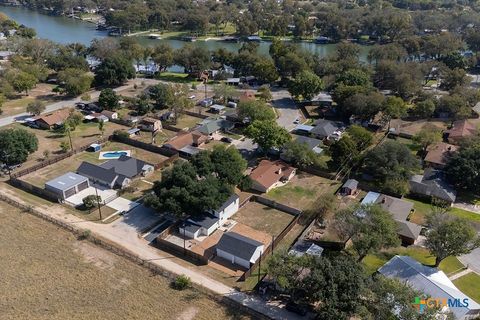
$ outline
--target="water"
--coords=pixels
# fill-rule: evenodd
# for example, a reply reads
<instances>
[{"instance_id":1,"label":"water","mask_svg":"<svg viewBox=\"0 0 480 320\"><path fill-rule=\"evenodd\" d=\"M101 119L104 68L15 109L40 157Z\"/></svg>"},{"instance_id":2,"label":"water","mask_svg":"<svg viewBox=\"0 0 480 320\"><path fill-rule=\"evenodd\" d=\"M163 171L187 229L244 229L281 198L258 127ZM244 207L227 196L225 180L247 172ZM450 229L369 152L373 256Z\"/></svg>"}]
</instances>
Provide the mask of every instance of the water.
<instances>
[{"instance_id":1,"label":"water","mask_svg":"<svg viewBox=\"0 0 480 320\"><path fill-rule=\"evenodd\" d=\"M95 38L107 37L107 32L95 30L95 24L86 22L80 20L64 17L43 14L23 7L0 6L0 11L19 23L35 29L39 38L48 39L63 44L77 42L87 45ZM336 48L336 44L319 44L302 42L298 42L297 45L307 50L318 54L323 57L333 54ZM209 41L198 41L193 44L200 46L205 47L209 50L214 50L222 47L235 53L241 47L241 43L228 43L220 41L211 40ZM174 48L181 48L186 42L171 39L161 40L156 40L148 39L145 35L138 38L143 45L152 46L161 42L167 42ZM259 53L268 55L270 42L261 42L259 45ZM361 47L360 59L365 62L369 47Z\"/></svg>"}]
</instances>

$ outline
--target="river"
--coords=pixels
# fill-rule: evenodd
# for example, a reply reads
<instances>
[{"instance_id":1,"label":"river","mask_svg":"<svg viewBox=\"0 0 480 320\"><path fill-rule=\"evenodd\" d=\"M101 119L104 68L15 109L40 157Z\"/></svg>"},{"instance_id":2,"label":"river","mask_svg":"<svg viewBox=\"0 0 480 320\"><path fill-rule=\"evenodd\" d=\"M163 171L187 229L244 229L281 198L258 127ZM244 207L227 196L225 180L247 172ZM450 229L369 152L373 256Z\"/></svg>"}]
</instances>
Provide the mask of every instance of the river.
<instances>
[{"instance_id":1,"label":"river","mask_svg":"<svg viewBox=\"0 0 480 320\"><path fill-rule=\"evenodd\" d=\"M77 42L87 45L95 38L107 37L107 32L96 30L94 24L75 19L59 16L47 15L23 7L3 6L0 5L0 11L19 23L35 29L38 37L51 40L63 44ZM319 44L303 42L298 42L297 45L309 51L316 53L323 57L335 53L336 44ZM228 43L220 41L211 40L209 41L199 41L195 42L196 45L204 47L210 50L221 48L236 52L241 47L241 43ZM168 43L174 48L182 47L186 42L172 39L152 40L142 35L139 39L142 44L152 46L163 41ZM259 53L268 54L270 42L259 42ZM369 48L365 46L361 47L360 59L365 61Z\"/></svg>"}]
</instances>

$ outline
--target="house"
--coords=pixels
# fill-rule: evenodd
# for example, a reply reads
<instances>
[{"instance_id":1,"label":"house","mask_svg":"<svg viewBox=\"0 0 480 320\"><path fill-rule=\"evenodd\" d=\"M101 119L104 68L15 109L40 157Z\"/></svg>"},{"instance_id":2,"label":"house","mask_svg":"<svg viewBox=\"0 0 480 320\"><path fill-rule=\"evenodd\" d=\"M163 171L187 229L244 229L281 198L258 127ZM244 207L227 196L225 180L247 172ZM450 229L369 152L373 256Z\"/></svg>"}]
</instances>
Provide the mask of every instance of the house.
<instances>
[{"instance_id":1,"label":"house","mask_svg":"<svg viewBox=\"0 0 480 320\"><path fill-rule=\"evenodd\" d=\"M145 176L153 172L154 168L152 165L140 160L127 156L123 155L117 159L113 159L99 165L94 164L87 162L82 162L77 171L77 173L90 179L93 183L97 183L112 188L123 188L129 185L134 178L140 176Z\"/></svg>"},{"instance_id":2,"label":"house","mask_svg":"<svg viewBox=\"0 0 480 320\"><path fill-rule=\"evenodd\" d=\"M377 271L387 278L396 279L423 293L428 297L437 301L429 303L427 298L424 306L428 307L432 304L439 303L440 311L448 311L452 312L456 319L464 320L469 319L474 319L480 316L480 305L457 288L443 271L423 265L411 257L396 255ZM418 309L422 308L419 304Z\"/></svg>"},{"instance_id":3,"label":"house","mask_svg":"<svg viewBox=\"0 0 480 320\"><path fill-rule=\"evenodd\" d=\"M456 196L456 192L454 188L446 182L444 176L443 172L433 169L429 168L425 170L424 175L414 175L409 181L410 188L410 192L424 196L436 198L443 200L451 204L455 202Z\"/></svg>"},{"instance_id":4,"label":"house","mask_svg":"<svg viewBox=\"0 0 480 320\"><path fill-rule=\"evenodd\" d=\"M386 211L390 213L397 224L397 233L402 242L403 245L410 245L414 244L420 234L421 226L407 221L408 218L413 208L413 203L405 200L373 192L368 192L361 203L362 205L373 204L378 204ZM357 215L362 213L361 211L357 211Z\"/></svg>"},{"instance_id":5,"label":"house","mask_svg":"<svg viewBox=\"0 0 480 320\"><path fill-rule=\"evenodd\" d=\"M214 210L211 210L204 215L200 217L189 218L186 223L179 228L179 232L187 237L191 238L196 239L201 236L208 236L212 234L225 220L229 218L238 211L239 207L239 198L237 194L232 194L220 207Z\"/></svg>"},{"instance_id":6,"label":"house","mask_svg":"<svg viewBox=\"0 0 480 320\"><path fill-rule=\"evenodd\" d=\"M453 127L445 132L446 137L448 142L452 144L458 144L464 139L472 136L477 132L477 128L467 120L458 120L453 123Z\"/></svg>"},{"instance_id":7,"label":"house","mask_svg":"<svg viewBox=\"0 0 480 320\"><path fill-rule=\"evenodd\" d=\"M280 160L274 161L266 160L262 160L256 168L250 173L250 177L252 181L252 189L262 192L267 192L272 189L277 187L282 186L292 179L296 172L296 168L293 167Z\"/></svg>"},{"instance_id":8,"label":"house","mask_svg":"<svg viewBox=\"0 0 480 320\"><path fill-rule=\"evenodd\" d=\"M346 196L349 195L354 195L357 193L358 187L358 181L354 179L348 179L342 186L340 192L341 194Z\"/></svg>"},{"instance_id":9,"label":"house","mask_svg":"<svg viewBox=\"0 0 480 320\"><path fill-rule=\"evenodd\" d=\"M83 190L88 188L90 186L88 178L78 174L71 172L67 173L45 183L45 189L54 193L60 198L58 199L64 200Z\"/></svg>"},{"instance_id":10,"label":"house","mask_svg":"<svg viewBox=\"0 0 480 320\"><path fill-rule=\"evenodd\" d=\"M293 130L294 132L298 134L309 135L311 131L315 128L313 126L301 124L298 124Z\"/></svg>"},{"instance_id":11,"label":"house","mask_svg":"<svg viewBox=\"0 0 480 320\"><path fill-rule=\"evenodd\" d=\"M338 140L341 136L344 127L343 124L333 121L323 119L319 119L314 122L314 128L310 132L314 137L321 139L331 139Z\"/></svg>"},{"instance_id":12,"label":"house","mask_svg":"<svg viewBox=\"0 0 480 320\"><path fill-rule=\"evenodd\" d=\"M327 93L322 92L320 93L314 97L309 101L306 103L309 105L324 107L331 107L333 104L333 100L331 95Z\"/></svg>"},{"instance_id":13,"label":"house","mask_svg":"<svg viewBox=\"0 0 480 320\"><path fill-rule=\"evenodd\" d=\"M443 169L451 156L460 148L454 145L442 142L439 142L432 145L427 148L427 153L424 159L424 162L426 166L438 169Z\"/></svg>"},{"instance_id":14,"label":"house","mask_svg":"<svg viewBox=\"0 0 480 320\"><path fill-rule=\"evenodd\" d=\"M148 117L145 117L140 121L139 128L142 130L150 132L155 132L162 129L162 125L160 120Z\"/></svg>"},{"instance_id":15,"label":"house","mask_svg":"<svg viewBox=\"0 0 480 320\"><path fill-rule=\"evenodd\" d=\"M119 118L117 117L119 117L117 112L108 110L103 110L101 113L102 115L106 117L110 120L115 120Z\"/></svg>"},{"instance_id":16,"label":"house","mask_svg":"<svg viewBox=\"0 0 480 320\"><path fill-rule=\"evenodd\" d=\"M86 120L98 122L108 122L109 120L109 118L101 113L96 112L89 115L87 115L83 118Z\"/></svg>"},{"instance_id":17,"label":"house","mask_svg":"<svg viewBox=\"0 0 480 320\"><path fill-rule=\"evenodd\" d=\"M71 112L71 110L67 108L63 109L61 109L53 112L35 117L35 123L39 128L46 129L51 129L57 126L59 126L63 125L64 121L70 116Z\"/></svg>"},{"instance_id":18,"label":"house","mask_svg":"<svg viewBox=\"0 0 480 320\"><path fill-rule=\"evenodd\" d=\"M297 136L297 137L294 141L295 143L302 144L306 145L308 149L314 152L315 154L320 155L323 151L323 149L319 146L322 146L322 141L317 139L304 136ZM290 162L291 160L285 152L285 147L280 154L280 159L281 159L287 162Z\"/></svg>"},{"instance_id":19,"label":"house","mask_svg":"<svg viewBox=\"0 0 480 320\"><path fill-rule=\"evenodd\" d=\"M208 136L198 131L186 132L182 131L165 143L164 146L170 149L175 150L180 152L183 149L189 147L197 147L202 145L208 141Z\"/></svg>"},{"instance_id":20,"label":"house","mask_svg":"<svg viewBox=\"0 0 480 320\"><path fill-rule=\"evenodd\" d=\"M240 78L227 78L226 80L226 84L229 85L238 86L240 83Z\"/></svg>"},{"instance_id":21,"label":"house","mask_svg":"<svg viewBox=\"0 0 480 320\"><path fill-rule=\"evenodd\" d=\"M208 120L198 127L197 130L201 133L206 135L210 135L214 133L216 133L220 131L226 131L230 130L234 128L234 124L231 122L227 120L223 119L218 119L216 120Z\"/></svg>"},{"instance_id":22,"label":"house","mask_svg":"<svg viewBox=\"0 0 480 320\"><path fill-rule=\"evenodd\" d=\"M140 134L140 129L136 128L132 128L132 129L127 130L127 133L130 138L134 137L135 136Z\"/></svg>"},{"instance_id":23,"label":"house","mask_svg":"<svg viewBox=\"0 0 480 320\"><path fill-rule=\"evenodd\" d=\"M222 236L216 246L216 255L232 263L248 269L259 259L264 250L264 246L262 243L239 234L234 232L225 232Z\"/></svg>"},{"instance_id":24,"label":"house","mask_svg":"<svg viewBox=\"0 0 480 320\"><path fill-rule=\"evenodd\" d=\"M207 236L211 235L214 231L218 229L219 224L219 220L215 217L210 215L205 215L201 217L189 218L179 229L179 233L187 238L197 239L201 236Z\"/></svg>"},{"instance_id":25,"label":"house","mask_svg":"<svg viewBox=\"0 0 480 320\"><path fill-rule=\"evenodd\" d=\"M219 221L219 224L221 224L227 219L228 219L237 212L238 212L239 208L239 197L238 195L234 193L218 208L214 210L211 210L209 213L216 217Z\"/></svg>"}]
</instances>

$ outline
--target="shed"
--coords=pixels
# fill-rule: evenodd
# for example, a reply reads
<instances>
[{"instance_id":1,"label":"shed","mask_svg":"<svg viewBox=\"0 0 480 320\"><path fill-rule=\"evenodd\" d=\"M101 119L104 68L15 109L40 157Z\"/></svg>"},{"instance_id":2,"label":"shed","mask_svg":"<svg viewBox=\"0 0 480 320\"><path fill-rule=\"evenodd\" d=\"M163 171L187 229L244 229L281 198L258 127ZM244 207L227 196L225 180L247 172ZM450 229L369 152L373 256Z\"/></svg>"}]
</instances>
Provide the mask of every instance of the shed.
<instances>
[{"instance_id":1,"label":"shed","mask_svg":"<svg viewBox=\"0 0 480 320\"><path fill-rule=\"evenodd\" d=\"M138 128L134 128L127 130L127 132L130 138L131 137L132 137L136 135L140 134L140 129Z\"/></svg>"},{"instance_id":2,"label":"shed","mask_svg":"<svg viewBox=\"0 0 480 320\"><path fill-rule=\"evenodd\" d=\"M308 134L315 128L312 126L308 125L298 124L294 129L295 132L304 134Z\"/></svg>"},{"instance_id":3,"label":"shed","mask_svg":"<svg viewBox=\"0 0 480 320\"><path fill-rule=\"evenodd\" d=\"M341 194L344 195L352 195L356 193L358 186L358 181L354 179L348 179L344 184L341 189Z\"/></svg>"},{"instance_id":4,"label":"shed","mask_svg":"<svg viewBox=\"0 0 480 320\"><path fill-rule=\"evenodd\" d=\"M225 108L226 107L221 105L215 104L210 107L210 112L214 113L218 113L219 114L223 112Z\"/></svg>"},{"instance_id":5,"label":"shed","mask_svg":"<svg viewBox=\"0 0 480 320\"><path fill-rule=\"evenodd\" d=\"M92 144L87 148L87 151L96 152L101 150L101 145L96 143Z\"/></svg>"}]
</instances>

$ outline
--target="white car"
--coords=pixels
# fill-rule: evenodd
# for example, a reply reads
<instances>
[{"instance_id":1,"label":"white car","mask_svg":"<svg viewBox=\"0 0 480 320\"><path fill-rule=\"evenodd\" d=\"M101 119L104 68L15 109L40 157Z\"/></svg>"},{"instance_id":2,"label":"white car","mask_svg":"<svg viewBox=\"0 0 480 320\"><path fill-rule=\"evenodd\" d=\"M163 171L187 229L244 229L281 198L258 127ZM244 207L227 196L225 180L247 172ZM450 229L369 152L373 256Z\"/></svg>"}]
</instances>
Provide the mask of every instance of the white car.
<instances>
[{"instance_id":1,"label":"white car","mask_svg":"<svg viewBox=\"0 0 480 320\"><path fill-rule=\"evenodd\" d=\"M195 99L196 96L195 95L191 95L190 97L189 95L189 99Z\"/></svg>"}]
</instances>

